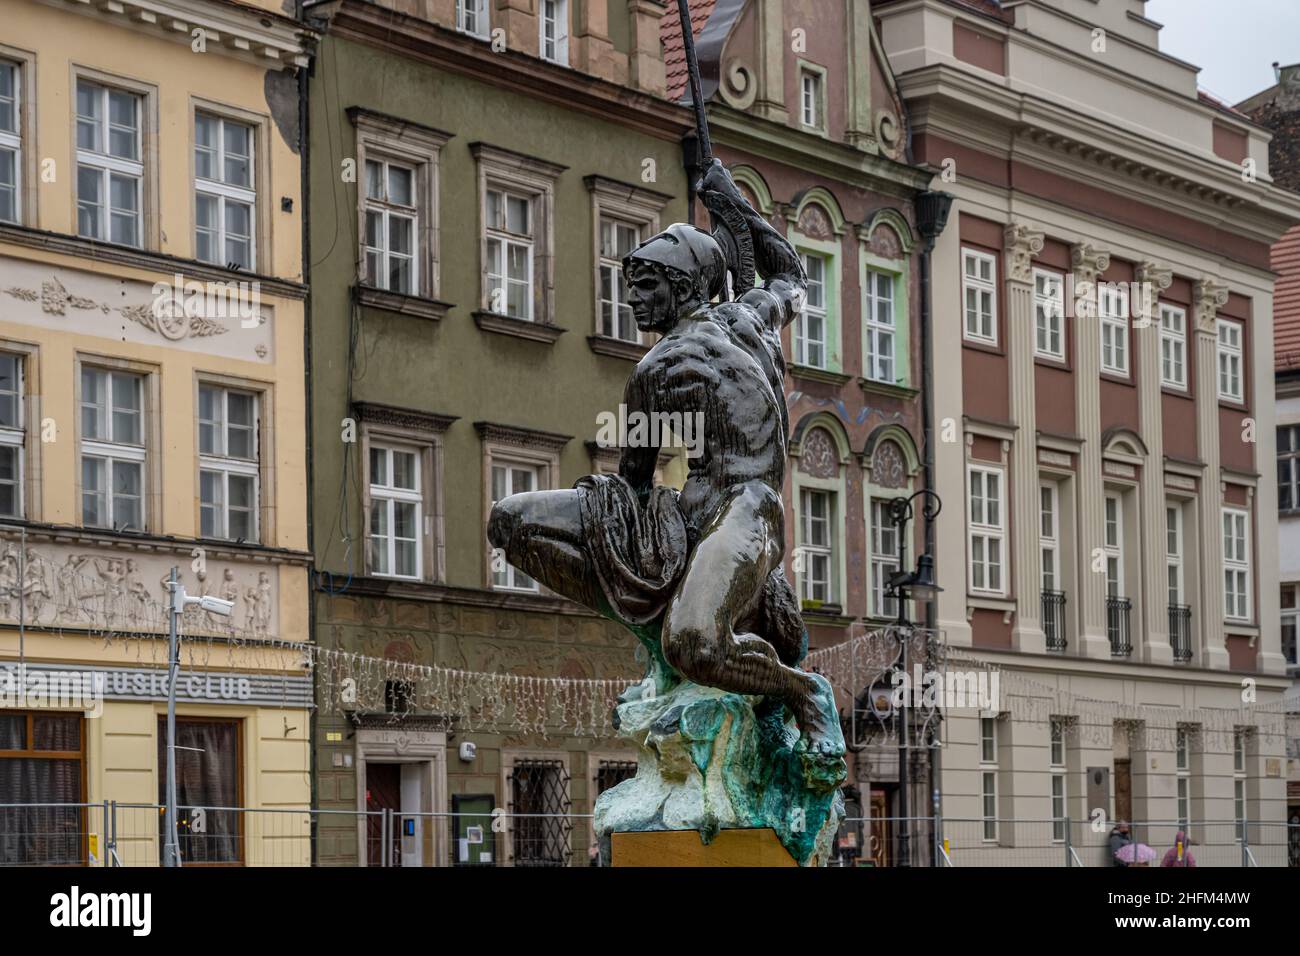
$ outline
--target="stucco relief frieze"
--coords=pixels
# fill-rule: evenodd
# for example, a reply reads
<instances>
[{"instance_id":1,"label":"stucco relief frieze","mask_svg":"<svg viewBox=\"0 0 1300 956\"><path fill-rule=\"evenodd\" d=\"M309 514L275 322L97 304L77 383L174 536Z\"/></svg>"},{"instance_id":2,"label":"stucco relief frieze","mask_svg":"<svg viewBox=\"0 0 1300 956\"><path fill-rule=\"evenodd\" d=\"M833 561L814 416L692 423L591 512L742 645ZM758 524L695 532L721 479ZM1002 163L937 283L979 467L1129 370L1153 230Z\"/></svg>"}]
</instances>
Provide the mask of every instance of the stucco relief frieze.
<instances>
[{"instance_id":1,"label":"stucco relief frieze","mask_svg":"<svg viewBox=\"0 0 1300 956\"><path fill-rule=\"evenodd\" d=\"M232 358L269 361L272 348L272 309L260 300L259 284L234 277L227 283L205 283L174 276L154 284L65 269L52 272L47 264L0 258L0 300L6 299L5 320L142 344L162 344Z\"/></svg>"},{"instance_id":2,"label":"stucco relief frieze","mask_svg":"<svg viewBox=\"0 0 1300 956\"><path fill-rule=\"evenodd\" d=\"M184 613L181 624L184 634L268 638L278 635L278 570L273 566L252 567L229 561L205 561L196 572L189 557L148 554L126 557L109 550L47 542L22 544L15 539L0 540L0 621L45 627L124 632L166 632L167 622L168 581L172 564L178 565L178 580L190 596L214 596L234 603L233 615L225 618L190 606Z\"/></svg>"}]
</instances>

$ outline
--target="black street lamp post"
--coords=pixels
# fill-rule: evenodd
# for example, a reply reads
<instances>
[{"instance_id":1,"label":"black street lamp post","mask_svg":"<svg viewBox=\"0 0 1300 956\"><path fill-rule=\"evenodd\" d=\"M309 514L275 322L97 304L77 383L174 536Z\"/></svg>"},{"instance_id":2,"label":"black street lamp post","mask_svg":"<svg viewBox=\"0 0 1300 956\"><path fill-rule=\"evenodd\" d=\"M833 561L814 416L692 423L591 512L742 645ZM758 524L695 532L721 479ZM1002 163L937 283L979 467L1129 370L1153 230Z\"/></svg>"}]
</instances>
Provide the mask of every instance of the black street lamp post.
<instances>
[{"instance_id":1,"label":"black street lamp post","mask_svg":"<svg viewBox=\"0 0 1300 956\"><path fill-rule=\"evenodd\" d=\"M889 502L890 518L896 530L899 571L892 575L887 583L886 593L897 602L897 625L901 649L899 658L905 679L908 671L908 648L913 626L907 617L906 602L908 598L929 601L942 589L935 584L933 556L926 550L918 557L915 571L906 571L906 526L914 517L913 501L923 499L922 515L928 528L942 510L942 499L928 487L909 496L896 497ZM904 684L906 692L899 710L898 772L899 788L898 806L900 821L898 865L903 868L911 865L910 854L909 786L910 782L909 709L912 689Z\"/></svg>"}]
</instances>

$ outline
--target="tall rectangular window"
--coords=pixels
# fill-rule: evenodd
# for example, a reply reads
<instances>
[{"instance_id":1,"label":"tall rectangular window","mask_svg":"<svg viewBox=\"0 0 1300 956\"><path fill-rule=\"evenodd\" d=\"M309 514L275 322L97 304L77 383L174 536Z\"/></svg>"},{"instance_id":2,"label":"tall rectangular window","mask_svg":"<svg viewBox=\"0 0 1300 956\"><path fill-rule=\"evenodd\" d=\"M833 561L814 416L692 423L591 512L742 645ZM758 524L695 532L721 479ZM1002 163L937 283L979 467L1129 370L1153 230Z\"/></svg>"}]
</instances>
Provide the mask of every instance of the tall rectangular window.
<instances>
[{"instance_id":1,"label":"tall rectangular window","mask_svg":"<svg viewBox=\"0 0 1300 956\"><path fill-rule=\"evenodd\" d=\"M487 0L456 0L456 28L460 31L481 38L487 38L489 25Z\"/></svg>"},{"instance_id":2,"label":"tall rectangular window","mask_svg":"<svg viewBox=\"0 0 1300 956\"><path fill-rule=\"evenodd\" d=\"M1122 283L1097 282L1098 317L1100 321L1101 347L1101 371L1125 377L1129 375L1128 320L1129 312L1128 287Z\"/></svg>"},{"instance_id":3,"label":"tall rectangular window","mask_svg":"<svg viewBox=\"0 0 1300 956\"><path fill-rule=\"evenodd\" d=\"M81 373L81 455L82 521L85 526L119 529L144 530L144 468L146 457L143 400L144 377L138 374L83 366Z\"/></svg>"},{"instance_id":4,"label":"tall rectangular window","mask_svg":"<svg viewBox=\"0 0 1300 956\"><path fill-rule=\"evenodd\" d=\"M17 64L6 60L0 60L0 221L15 223L21 222L20 191L22 156L22 100L20 86L21 73Z\"/></svg>"},{"instance_id":5,"label":"tall rectangular window","mask_svg":"<svg viewBox=\"0 0 1300 956\"><path fill-rule=\"evenodd\" d=\"M1247 731L1238 728L1233 735L1233 771L1235 838L1240 841L1245 839L1246 814L1247 810L1246 799L1247 777Z\"/></svg>"},{"instance_id":6,"label":"tall rectangular window","mask_svg":"<svg viewBox=\"0 0 1300 956\"><path fill-rule=\"evenodd\" d=\"M539 51L543 59L563 65L568 65L568 0L539 0Z\"/></svg>"},{"instance_id":7,"label":"tall rectangular window","mask_svg":"<svg viewBox=\"0 0 1300 956\"><path fill-rule=\"evenodd\" d=\"M826 368L828 363L828 350L827 291L826 286L827 258L815 254L802 253L801 257L807 278L807 290L804 310L797 317L794 332L795 363L815 368Z\"/></svg>"},{"instance_id":8,"label":"tall rectangular window","mask_svg":"<svg viewBox=\"0 0 1300 956\"><path fill-rule=\"evenodd\" d=\"M973 466L968 467L968 508L970 587L973 592L1000 594L1005 592L1003 568L1005 541L1005 528L1003 498L1003 475L1001 469Z\"/></svg>"},{"instance_id":9,"label":"tall rectangular window","mask_svg":"<svg viewBox=\"0 0 1300 956\"><path fill-rule=\"evenodd\" d=\"M178 849L184 865L240 863L243 859L244 829L241 786L241 726L238 720L177 718L175 768L178 805L188 808L202 808L202 815L192 812L183 814L178 826ZM157 727L159 804L166 801L167 734L165 717L159 717ZM166 837L164 814L159 814L159 848L163 847Z\"/></svg>"},{"instance_id":10,"label":"tall rectangular window","mask_svg":"<svg viewBox=\"0 0 1300 956\"><path fill-rule=\"evenodd\" d=\"M964 334L967 339L988 344L996 345L998 340L996 315L997 299L996 274L996 260L992 255L968 249L962 249L963 275L962 290L964 306Z\"/></svg>"},{"instance_id":11,"label":"tall rectangular window","mask_svg":"<svg viewBox=\"0 0 1300 956\"><path fill-rule=\"evenodd\" d=\"M888 500L871 499L871 574L872 608L876 617L894 618L898 613L897 599L888 594L888 583L892 575L900 570L898 559L898 531L892 519Z\"/></svg>"},{"instance_id":12,"label":"tall rectangular window","mask_svg":"<svg viewBox=\"0 0 1300 956\"><path fill-rule=\"evenodd\" d=\"M896 383L895 343L896 339L894 276L871 270L866 270L865 331L867 348L866 377L874 381L890 384Z\"/></svg>"},{"instance_id":13,"label":"tall rectangular window","mask_svg":"<svg viewBox=\"0 0 1300 956\"><path fill-rule=\"evenodd\" d=\"M1182 605L1183 592L1183 540L1181 507L1175 503L1168 503L1166 510L1166 541L1168 582L1168 602L1170 606Z\"/></svg>"},{"instance_id":14,"label":"tall rectangular window","mask_svg":"<svg viewBox=\"0 0 1300 956\"><path fill-rule=\"evenodd\" d=\"M1065 726L1063 721L1057 718L1052 718L1049 725L1049 761L1051 796L1051 810L1053 822L1053 841L1062 842L1066 839L1066 799Z\"/></svg>"},{"instance_id":15,"label":"tall rectangular window","mask_svg":"<svg viewBox=\"0 0 1300 956\"><path fill-rule=\"evenodd\" d=\"M1292 667L1300 665L1300 653L1298 653L1297 638L1300 633L1300 610L1297 606L1297 588L1293 585L1283 585L1280 590L1281 624L1281 652L1287 664Z\"/></svg>"},{"instance_id":16,"label":"tall rectangular window","mask_svg":"<svg viewBox=\"0 0 1300 956\"><path fill-rule=\"evenodd\" d=\"M980 765L983 769L981 773L982 836L985 841L996 841L998 837L997 802L997 753L996 722L994 718L981 717L979 721L980 729Z\"/></svg>"},{"instance_id":17,"label":"tall rectangular window","mask_svg":"<svg viewBox=\"0 0 1300 956\"><path fill-rule=\"evenodd\" d=\"M1035 306L1036 328L1035 351L1037 355L1062 362L1065 357L1064 332L1064 290L1061 275L1037 269L1033 271Z\"/></svg>"},{"instance_id":18,"label":"tall rectangular window","mask_svg":"<svg viewBox=\"0 0 1300 956\"><path fill-rule=\"evenodd\" d=\"M1284 425L1278 427L1276 432L1277 440L1278 495L1279 509L1282 513L1300 509L1300 425Z\"/></svg>"},{"instance_id":19,"label":"tall rectangular window","mask_svg":"<svg viewBox=\"0 0 1300 956\"><path fill-rule=\"evenodd\" d=\"M142 159L141 121L144 99L140 95L78 79L76 86L76 183L78 236L138 247L142 245L141 205L144 170Z\"/></svg>"},{"instance_id":20,"label":"tall rectangular window","mask_svg":"<svg viewBox=\"0 0 1300 956\"><path fill-rule=\"evenodd\" d=\"M86 811L77 805L85 802L83 715L42 711L26 712L0 709L0 866L58 866L85 865Z\"/></svg>"},{"instance_id":21,"label":"tall rectangular window","mask_svg":"<svg viewBox=\"0 0 1300 956\"><path fill-rule=\"evenodd\" d=\"M1061 580L1058 565L1060 541L1059 512L1057 487L1055 483L1045 482L1040 486L1040 540L1041 586L1044 591L1060 591Z\"/></svg>"},{"instance_id":22,"label":"tall rectangular window","mask_svg":"<svg viewBox=\"0 0 1300 956\"><path fill-rule=\"evenodd\" d=\"M1250 620L1250 574L1249 513L1242 510L1227 508L1222 510L1223 530L1223 543L1225 616L1229 619L1246 621Z\"/></svg>"},{"instance_id":23,"label":"tall rectangular window","mask_svg":"<svg viewBox=\"0 0 1300 956\"><path fill-rule=\"evenodd\" d=\"M1104 523L1103 550L1105 562L1106 592L1108 596L1116 597L1124 595L1124 555L1123 510L1122 499L1117 495L1107 494L1104 503Z\"/></svg>"},{"instance_id":24,"label":"tall rectangular window","mask_svg":"<svg viewBox=\"0 0 1300 956\"><path fill-rule=\"evenodd\" d=\"M1220 400L1243 402L1244 391L1242 370L1243 355L1242 332L1243 327L1240 323L1219 319L1217 325L1218 396Z\"/></svg>"},{"instance_id":25,"label":"tall rectangular window","mask_svg":"<svg viewBox=\"0 0 1300 956\"><path fill-rule=\"evenodd\" d=\"M1161 303L1160 312L1161 380L1163 386L1180 390L1187 390L1186 345L1186 313L1184 309Z\"/></svg>"},{"instance_id":26,"label":"tall rectangular window","mask_svg":"<svg viewBox=\"0 0 1300 956\"><path fill-rule=\"evenodd\" d=\"M600 287L601 333L608 337L639 343L642 336L635 323L631 307L628 303L628 291L623 274L622 259L641 242L641 226L606 216L601 216L599 221L600 237L600 255L598 264Z\"/></svg>"},{"instance_id":27,"label":"tall rectangular window","mask_svg":"<svg viewBox=\"0 0 1300 956\"><path fill-rule=\"evenodd\" d=\"M369 482L370 508L369 523L371 572L379 576L418 579L422 577L420 540L424 510L420 452L412 448L371 443L369 453Z\"/></svg>"},{"instance_id":28,"label":"tall rectangular window","mask_svg":"<svg viewBox=\"0 0 1300 956\"><path fill-rule=\"evenodd\" d=\"M534 465L496 460L491 467L492 495L493 504L513 494L540 490L539 469ZM538 591L539 587L536 581L512 565L502 562L503 566L497 567L494 560L493 577L493 586L502 589Z\"/></svg>"},{"instance_id":29,"label":"tall rectangular window","mask_svg":"<svg viewBox=\"0 0 1300 956\"><path fill-rule=\"evenodd\" d=\"M833 493L826 491L803 488L800 497L800 516L802 537L803 567L801 578L803 600L824 603L833 603L835 594L833 567L834 554L833 535Z\"/></svg>"},{"instance_id":30,"label":"tall rectangular window","mask_svg":"<svg viewBox=\"0 0 1300 956\"><path fill-rule=\"evenodd\" d=\"M254 131L252 126L199 111L195 116L196 259L225 266L233 265L252 270L255 266L256 187L254 168Z\"/></svg>"},{"instance_id":31,"label":"tall rectangular window","mask_svg":"<svg viewBox=\"0 0 1300 956\"><path fill-rule=\"evenodd\" d=\"M491 310L514 318L533 321L533 261L534 249L532 197L500 189L487 189L486 196L488 282Z\"/></svg>"},{"instance_id":32,"label":"tall rectangular window","mask_svg":"<svg viewBox=\"0 0 1300 956\"><path fill-rule=\"evenodd\" d=\"M801 73L801 121L803 126L812 129L820 130L824 128L823 87L823 75L817 71L805 69Z\"/></svg>"},{"instance_id":33,"label":"tall rectangular window","mask_svg":"<svg viewBox=\"0 0 1300 956\"><path fill-rule=\"evenodd\" d=\"M1186 833L1190 824L1191 785L1190 736L1187 728L1180 726L1176 731L1175 775L1176 783L1176 807L1179 826Z\"/></svg>"},{"instance_id":34,"label":"tall rectangular window","mask_svg":"<svg viewBox=\"0 0 1300 956\"><path fill-rule=\"evenodd\" d=\"M200 528L201 536L253 542L259 541L259 443L258 396L251 392L204 384L199 388Z\"/></svg>"},{"instance_id":35,"label":"tall rectangular window","mask_svg":"<svg viewBox=\"0 0 1300 956\"><path fill-rule=\"evenodd\" d=\"M415 171L411 166L382 159L367 159L365 165L365 267L367 281L374 287L408 295L416 294L419 287L419 261L416 253L419 216L415 191Z\"/></svg>"},{"instance_id":36,"label":"tall rectangular window","mask_svg":"<svg viewBox=\"0 0 1300 956\"><path fill-rule=\"evenodd\" d=\"M24 494L23 490L26 438L24 400L23 357L15 354L0 352L0 517L21 518L24 512Z\"/></svg>"}]
</instances>

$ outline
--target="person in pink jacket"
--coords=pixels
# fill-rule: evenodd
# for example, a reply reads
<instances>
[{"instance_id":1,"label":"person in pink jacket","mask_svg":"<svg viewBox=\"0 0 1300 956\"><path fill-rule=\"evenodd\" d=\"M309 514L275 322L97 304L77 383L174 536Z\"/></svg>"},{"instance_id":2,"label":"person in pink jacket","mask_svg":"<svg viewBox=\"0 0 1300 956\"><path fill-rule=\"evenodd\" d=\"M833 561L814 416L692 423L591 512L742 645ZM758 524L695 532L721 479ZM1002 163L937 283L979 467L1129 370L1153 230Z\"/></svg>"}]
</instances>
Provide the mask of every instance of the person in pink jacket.
<instances>
[{"instance_id":1,"label":"person in pink jacket","mask_svg":"<svg viewBox=\"0 0 1300 956\"><path fill-rule=\"evenodd\" d=\"M1177 834L1174 847L1167 851L1161 862L1161 867L1195 867L1196 863L1188 848L1193 841L1189 840L1181 829Z\"/></svg>"}]
</instances>

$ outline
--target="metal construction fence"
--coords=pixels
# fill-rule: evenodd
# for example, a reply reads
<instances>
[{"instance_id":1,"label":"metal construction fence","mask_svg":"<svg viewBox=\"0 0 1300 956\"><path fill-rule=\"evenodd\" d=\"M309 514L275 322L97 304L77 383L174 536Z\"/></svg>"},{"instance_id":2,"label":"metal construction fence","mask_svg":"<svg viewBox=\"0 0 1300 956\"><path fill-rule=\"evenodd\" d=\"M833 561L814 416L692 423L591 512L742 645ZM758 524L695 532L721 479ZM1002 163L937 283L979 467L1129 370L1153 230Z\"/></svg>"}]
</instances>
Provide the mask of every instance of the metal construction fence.
<instances>
[{"instance_id":1,"label":"metal construction fence","mask_svg":"<svg viewBox=\"0 0 1300 956\"><path fill-rule=\"evenodd\" d=\"M599 863L591 814L451 813L275 808L180 807L177 837L184 866L593 866ZM1046 867L1101 867L1114 865L1109 846L1110 830L1098 832L1088 821L945 817L847 817L836 836L833 866ZM105 801L97 804L0 803L0 866L160 866L165 814L161 805ZM1158 867L1181 829L1192 838L1188 849L1197 867L1300 867L1300 825L1282 822L1194 821L1189 824L1174 821L1131 823L1135 855Z\"/></svg>"}]
</instances>

